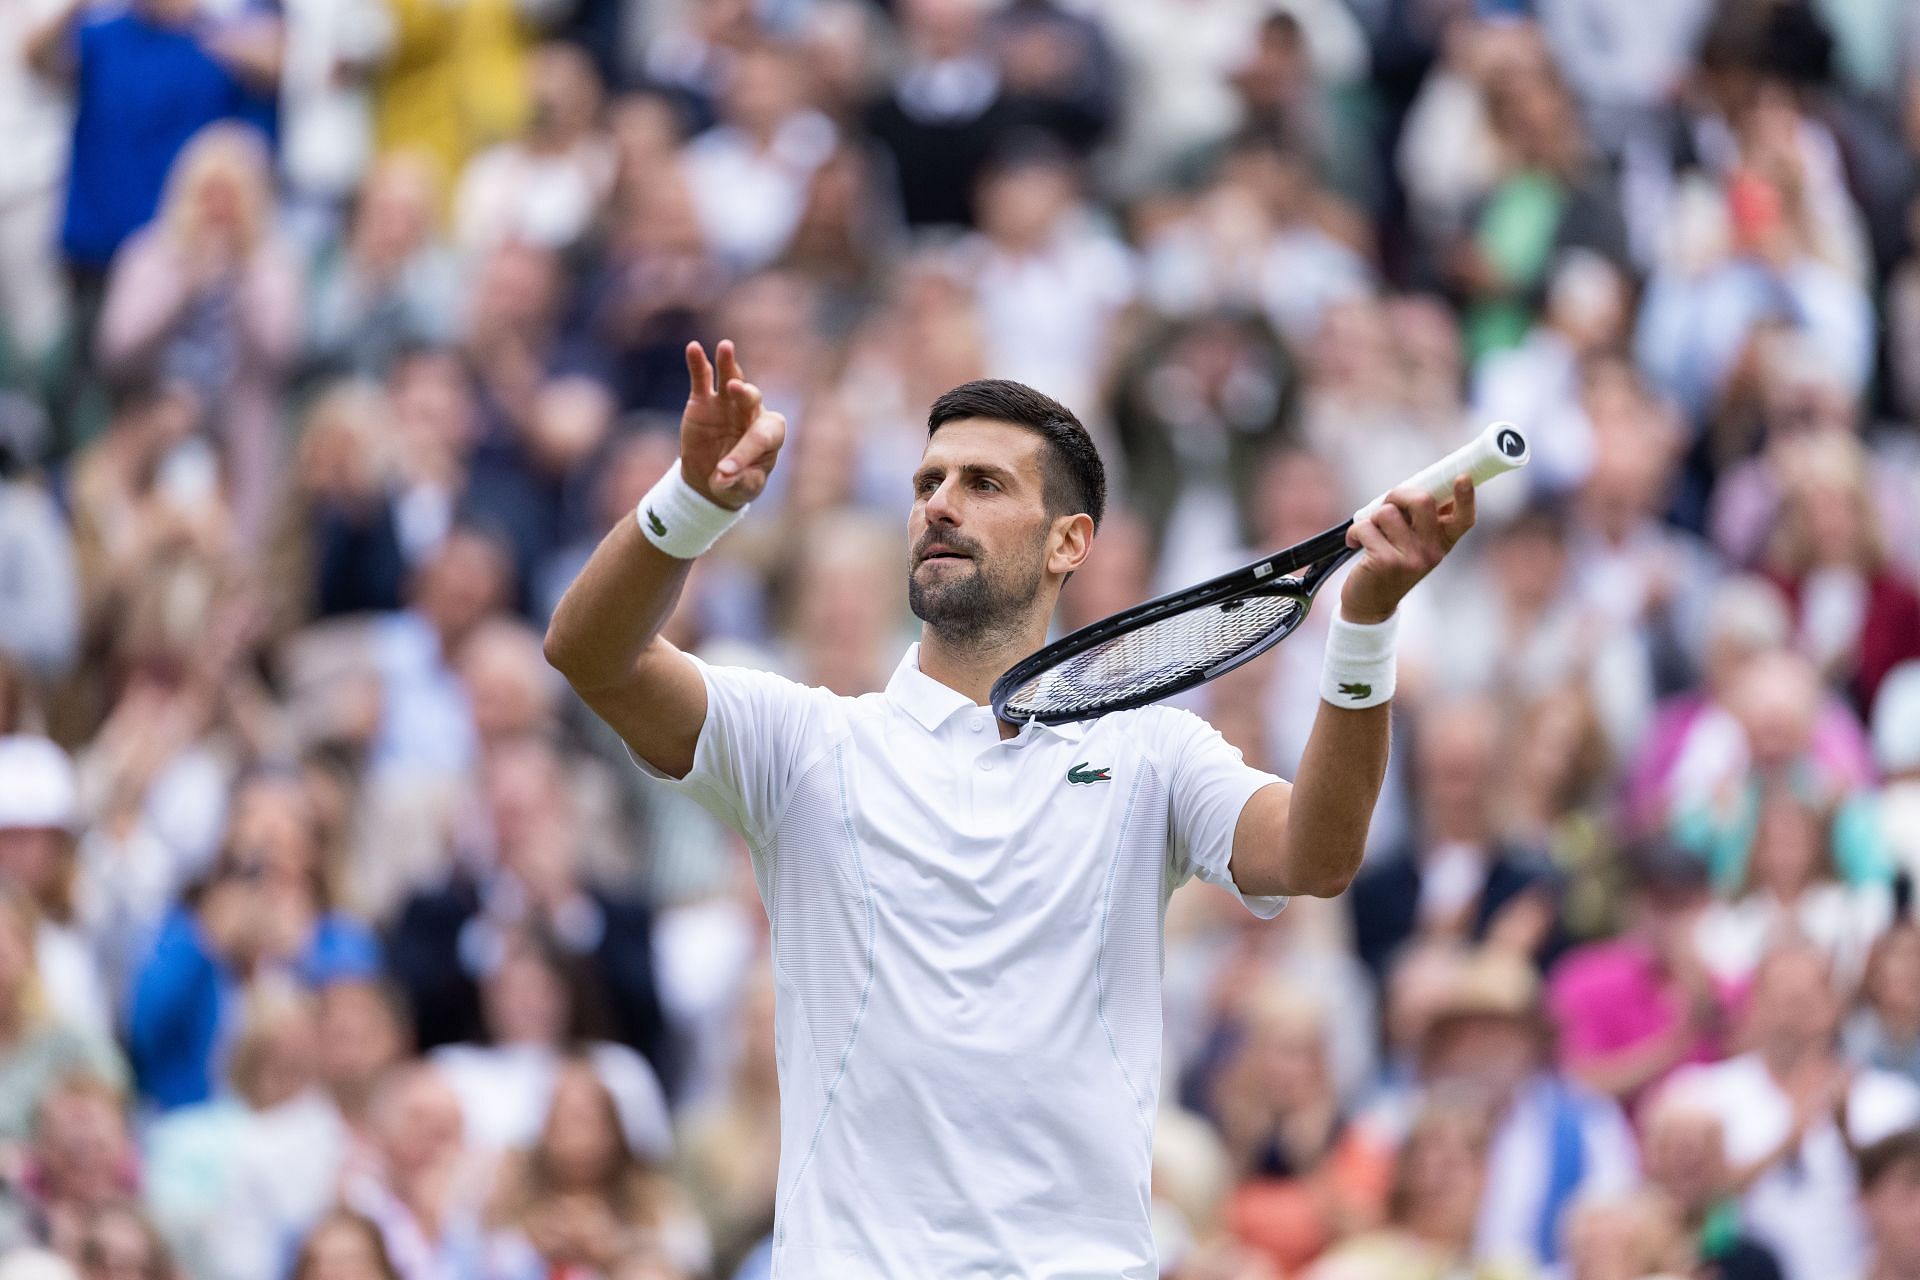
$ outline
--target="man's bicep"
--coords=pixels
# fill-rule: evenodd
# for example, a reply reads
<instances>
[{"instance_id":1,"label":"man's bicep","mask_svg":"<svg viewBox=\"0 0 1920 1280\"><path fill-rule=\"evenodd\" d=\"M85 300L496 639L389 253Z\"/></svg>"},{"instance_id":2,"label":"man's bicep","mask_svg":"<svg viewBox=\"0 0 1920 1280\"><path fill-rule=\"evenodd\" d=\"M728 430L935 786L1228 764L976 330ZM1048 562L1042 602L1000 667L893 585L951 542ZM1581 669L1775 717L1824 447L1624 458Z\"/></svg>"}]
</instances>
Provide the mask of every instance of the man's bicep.
<instances>
[{"instance_id":1,"label":"man's bicep","mask_svg":"<svg viewBox=\"0 0 1920 1280\"><path fill-rule=\"evenodd\" d=\"M656 640L654 648L665 652L659 665L632 683L635 692L613 708L622 720L616 725L642 769L684 792L755 845L763 841L778 822L806 765L833 743L844 725L834 713L835 696L767 671L735 666L710 664Z\"/></svg>"},{"instance_id":2,"label":"man's bicep","mask_svg":"<svg viewBox=\"0 0 1920 1280\"><path fill-rule=\"evenodd\" d=\"M706 682L694 660L665 641L656 639L641 655L629 680L600 689L579 691L583 702L620 735L636 758L669 779L684 779L694 766L697 747L710 707Z\"/></svg>"},{"instance_id":3,"label":"man's bicep","mask_svg":"<svg viewBox=\"0 0 1920 1280\"><path fill-rule=\"evenodd\" d=\"M1278 779L1262 786L1246 800L1235 823L1231 847L1230 870L1236 884L1243 893L1270 894L1275 881L1284 883L1287 825L1291 805L1292 783Z\"/></svg>"}]
</instances>

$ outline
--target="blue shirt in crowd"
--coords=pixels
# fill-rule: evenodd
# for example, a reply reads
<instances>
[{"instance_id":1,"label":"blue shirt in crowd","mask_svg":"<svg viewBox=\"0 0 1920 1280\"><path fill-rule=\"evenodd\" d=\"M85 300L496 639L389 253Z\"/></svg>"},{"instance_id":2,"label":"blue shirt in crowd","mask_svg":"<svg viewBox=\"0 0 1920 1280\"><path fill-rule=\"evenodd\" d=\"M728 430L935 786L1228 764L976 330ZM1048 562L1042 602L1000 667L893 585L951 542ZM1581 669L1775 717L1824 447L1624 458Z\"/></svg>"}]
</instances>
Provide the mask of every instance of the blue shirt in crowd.
<instances>
[{"instance_id":1,"label":"blue shirt in crowd","mask_svg":"<svg viewBox=\"0 0 1920 1280\"><path fill-rule=\"evenodd\" d=\"M208 52L195 28L160 24L134 10L83 21L75 35L76 109L62 242L68 260L78 266L104 269L125 238L154 217L169 168L188 140L206 124L232 117L265 124L262 99L248 92L235 75Z\"/></svg>"}]
</instances>

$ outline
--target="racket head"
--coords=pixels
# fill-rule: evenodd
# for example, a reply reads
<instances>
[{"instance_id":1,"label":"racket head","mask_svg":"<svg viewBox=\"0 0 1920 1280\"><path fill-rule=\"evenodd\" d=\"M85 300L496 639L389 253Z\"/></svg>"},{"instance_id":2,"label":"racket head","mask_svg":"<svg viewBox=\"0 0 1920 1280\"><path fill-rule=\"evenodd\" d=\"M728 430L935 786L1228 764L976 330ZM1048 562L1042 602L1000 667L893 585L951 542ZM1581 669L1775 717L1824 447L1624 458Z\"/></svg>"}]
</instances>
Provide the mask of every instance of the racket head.
<instances>
[{"instance_id":1,"label":"racket head","mask_svg":"<svg viewBox=\"0 0 1920 1280\"><path fill-rule=\"evenodd\" d=\"M997 717L1012 722L1067 723L1145 706L1223 675L1272 648L1305 621L1315 591L1354 551L1344 546L1345 525L1281 555L1297 562L1312 550L1320 555L1291 572L1271 566L1290 563L1279 556L1203 584L1159 598L1081 628L1014 665L994 684L989 700Z\"/></svg>"}]
</instances>

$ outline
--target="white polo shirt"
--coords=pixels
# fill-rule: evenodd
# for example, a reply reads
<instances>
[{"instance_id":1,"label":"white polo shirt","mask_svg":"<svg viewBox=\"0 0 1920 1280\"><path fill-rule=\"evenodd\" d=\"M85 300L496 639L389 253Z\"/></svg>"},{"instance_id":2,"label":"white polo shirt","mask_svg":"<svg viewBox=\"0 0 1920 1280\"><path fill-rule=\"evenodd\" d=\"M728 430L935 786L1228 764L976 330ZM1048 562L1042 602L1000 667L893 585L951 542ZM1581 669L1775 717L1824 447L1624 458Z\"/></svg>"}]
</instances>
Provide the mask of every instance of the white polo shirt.
<instances>
[{"instance_id":1,"label":"white polo shirt","mask_svg":"<svg viewBox=\"0 0 1920 1280\"><path fill-rule=\"evenodd\" d=\"M1162 920L1169 893L1193 874L1229 889L1232 836L1244 802L1276 777L1249 767L1218 733L1192 713L1156 706L1062 727L1030 725L1003 742L991 711L921 673L911 647L884 692L848 699L762 672L701 664L709 710L683 789L747 840L772 927L782 1131L773 1274L782 1280L1151 1280L1158 1275L1149 1219L1151 1147L1160 1075ZM1276 915L1284 898L1245 898L1256 915Z\"/></svg>"}]
</instances>

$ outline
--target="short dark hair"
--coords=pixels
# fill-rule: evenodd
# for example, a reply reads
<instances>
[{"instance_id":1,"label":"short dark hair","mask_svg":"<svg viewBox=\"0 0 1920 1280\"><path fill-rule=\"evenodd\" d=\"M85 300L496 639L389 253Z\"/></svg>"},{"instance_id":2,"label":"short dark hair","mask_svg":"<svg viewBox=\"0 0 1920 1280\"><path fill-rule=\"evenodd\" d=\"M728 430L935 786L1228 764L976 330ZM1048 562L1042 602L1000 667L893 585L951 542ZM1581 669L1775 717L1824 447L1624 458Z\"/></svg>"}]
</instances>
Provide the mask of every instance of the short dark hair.
<instances>
[{"instance_id":1,"label":"short dark hair","mask_svg":"<svg viewBox=\"0 0 1920 1280\"><path fill-rule=\"evenodd\" d=\"M1086 513L1098 528L1104 515L1107 487L1104 466L1089 432L1071 411L1057 401L1019 382L997 379L984 379L967 382L944 393L932 405L928 420L929 437L951 421L976 418L1022 426L1041 436L1047 444L1044 499L1050 515Z\"/></svg>"}]
</instances>

